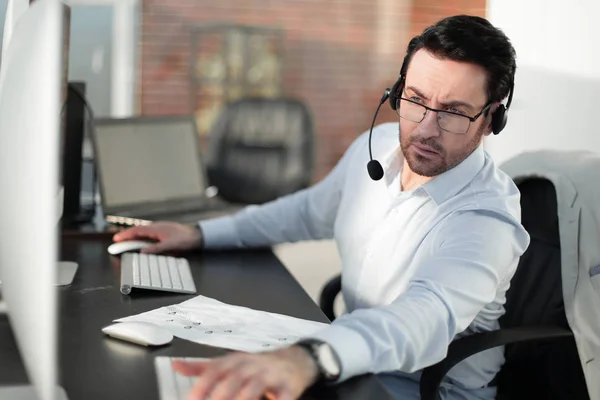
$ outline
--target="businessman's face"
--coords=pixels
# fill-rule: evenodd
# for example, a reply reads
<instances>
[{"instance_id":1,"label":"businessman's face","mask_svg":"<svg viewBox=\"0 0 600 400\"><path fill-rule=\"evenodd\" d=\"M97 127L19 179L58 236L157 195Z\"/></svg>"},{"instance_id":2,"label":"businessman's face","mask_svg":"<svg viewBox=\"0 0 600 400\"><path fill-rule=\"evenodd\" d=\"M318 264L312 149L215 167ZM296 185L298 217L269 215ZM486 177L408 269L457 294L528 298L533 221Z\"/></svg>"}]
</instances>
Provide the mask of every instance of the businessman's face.
<instances>
[{"instance_id":1,"label":"businessman's face","mask_svg":"<svg viewBox=\"0 0 600 400\"><path fill-rule=\"evenodd\" d=\"M407 71L405 85L402 98L410 101L402 100L400 104L400 140L402 151L410 169L421 176L436 176L457 165L472 153L481 142L483 136L491 132L490 117L483 114L473 123L463 116L474 117L486 106L488 101L486 92L487 78L486 72L482 67L472 64L437 58L422 48L414 54ZM420 105L434 109L451 112L453 114L428 111Z\"/></svg>"}]
</instances>

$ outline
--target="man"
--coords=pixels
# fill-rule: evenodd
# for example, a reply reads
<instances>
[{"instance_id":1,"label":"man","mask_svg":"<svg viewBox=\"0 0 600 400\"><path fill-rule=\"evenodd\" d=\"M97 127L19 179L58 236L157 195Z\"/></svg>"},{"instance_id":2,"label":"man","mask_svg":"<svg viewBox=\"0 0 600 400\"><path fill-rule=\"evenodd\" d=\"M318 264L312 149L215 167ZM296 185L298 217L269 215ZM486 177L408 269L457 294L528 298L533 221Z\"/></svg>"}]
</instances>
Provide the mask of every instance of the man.
<instances>
[{"instance_id":1,"label":"man","mask_svg":"<svg viewBox=\"0 0 600 400\"><path fill-rule=\"evenodd\" d=\"M440 21L410 41L399 81L390 96L400 122L380 125L373 132L373 155L383 164L384 179L372 180L365 169L369 154L367 133L356 139L326 179L312 187L261 206L251 206L233 216L201 222L197 229L166 222L127 230L114 236L116 241L147 238L158 240L146 252L182 251L202 248L221 249L270 245L283 242L336 238L343 265L343 295L349 313L337 319L331 326L296 345L278 351L252 355L233 353L206 363L176 365L180 373L199 376L190 399L256 399L268 392L280 399L294 399L316 381L340 382L362 373L382 373L384 382L399 399L418 398L420 370L445 358L448 345L459 336L498 328L507 289L519 260L529 244L529 237L520 223L520 194L511 180L497 168L483 149L482 138L502 129L502 101L510 94L516 67L514 49L504 34L480 17L456 16ZM453 368L441 390L443 399L493 399L496 390L490 383L504 361L501 347L471 357Z\"/></svg>"}]
</instances>

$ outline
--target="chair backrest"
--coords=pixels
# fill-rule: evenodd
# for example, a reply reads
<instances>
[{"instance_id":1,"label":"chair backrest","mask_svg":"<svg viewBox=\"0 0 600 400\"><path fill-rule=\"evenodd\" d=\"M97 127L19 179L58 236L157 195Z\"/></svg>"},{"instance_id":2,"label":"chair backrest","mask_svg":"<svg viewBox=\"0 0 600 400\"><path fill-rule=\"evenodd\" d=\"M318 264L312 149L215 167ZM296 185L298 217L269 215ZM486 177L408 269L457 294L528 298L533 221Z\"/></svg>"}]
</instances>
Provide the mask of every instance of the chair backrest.
<instances>
[{"instance_id":1,"label":"chair backrest","mask_svg":"<svg viewBox=\"0 0 600 400\"><path fill-rule=\"evenodd\" d=\"M530 178L520 183L522 218L522 224L530 234L531 244L521 259L507 295L506 313L500 320L501 328L508 328L517 326L552 325L569 329L564 308L562 289L561 266L561 255L556 191L554 186L549 180L538 178ZM506 346L505 353L506 361L498 377L498 399L589 399L577 350L574 339L556 341L523 343Z\"/></svg>"},{"instance_id":2,"label":"chair backrest","mask_svg":"<svg viewBox=\"0 0 600 400\"><path fill-rule=\"evenodd\" d=\"M244 98L227 105L211 131L207 156L207 169L210 182L219 189L220 195L227 200L242 203L260 204L309 186L312 178L314 159L313 143L314 139L313 119L308 107L298 100L285 98Z\"/></svg>"}]
</instances>

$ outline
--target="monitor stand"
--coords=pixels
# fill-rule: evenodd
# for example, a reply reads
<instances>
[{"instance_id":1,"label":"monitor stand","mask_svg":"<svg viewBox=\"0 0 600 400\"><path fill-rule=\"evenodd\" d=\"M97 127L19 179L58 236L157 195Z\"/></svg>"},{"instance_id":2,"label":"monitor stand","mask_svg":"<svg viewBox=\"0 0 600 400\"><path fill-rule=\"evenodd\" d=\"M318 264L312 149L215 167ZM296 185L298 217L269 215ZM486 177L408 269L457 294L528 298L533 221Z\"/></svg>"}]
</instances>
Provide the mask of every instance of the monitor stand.
<instances>
[{"instance_id":1,"label":"monitor stand","mask_svg":"<svg viewBox=\"0 0 600 400\"><path fill-rule=\"evenodd\" d=\"M70 285L73 280L78 268L78 264L76 262L68 261L59 261L57 264L57 269L56 271L57 275L55 283L55 286L63 286ZM0 279L0 289L2 285L2 281ZM1 313L1 307L0 309L0 315Z\"/></svg>"},{"instance_id":2,"label":"monitor stand","mask_svg":"<svg viewBox=\"0 0 600 400\"><path fill-rule=\"evenodd\" d=\"M74 278L76 272L78 268L78 264L76 262L66 261L58 261L56 270L57 278L55 282L55 286L61 286L70 285ZM56 200L58 206L57 215L57 219L59 224L63 214L64 202L64 186L60 185L59 188Z\"/></svg>"},{"instance_id":3,"label":"monitor stand","mask_svg":"<svg viewBox=\"0 0 600 400\"><path fill-rule=\"evenodd\" d=\"M24 385L22 386L0 386L0 399L5 400L40 400L36 393L32 385ZM68 400L65 390L58 385L56 393L55 400Z\"/></svg>"},{"instance_id":4,"label":"monitor stand","mask_svg":"<svg viewBox=\"0 0 600 400\"><path fill-rule=\"evenodd\" d=\"M68 261L59 261L57 265L57 279L54 286L63 286L71 284L78 268L78 264L76 262Z\"/></svg>"}]
</instances>

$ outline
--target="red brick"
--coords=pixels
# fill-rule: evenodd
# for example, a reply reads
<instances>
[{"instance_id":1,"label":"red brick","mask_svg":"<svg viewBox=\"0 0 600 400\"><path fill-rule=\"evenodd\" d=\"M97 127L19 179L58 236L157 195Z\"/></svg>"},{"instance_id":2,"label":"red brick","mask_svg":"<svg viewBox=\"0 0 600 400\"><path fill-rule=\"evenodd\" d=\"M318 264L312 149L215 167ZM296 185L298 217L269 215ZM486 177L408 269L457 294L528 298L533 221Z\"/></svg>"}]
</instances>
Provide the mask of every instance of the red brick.
<instances>
[{"instance_id":1,"label":"red brick","mask_svg":"<svg viewBox=\"0 0 600 400\"><path fill-rule=\"evenodd\" d=\"M316 167L315 180L322 178L335 164L355 137L369 129L372 117L383 89L392 85L396 80L408 40L429 25L446 16L461 13L485 16L485 0L420 0L411 6L402 5L403 0L398 0L386 15L393 15L397 22L393 23L389 33L395 40L390 54L378 54L377 44L381 11L373 0L348 0L344 2L319 2L310 0L142 0L142 13L139 72L140 82L137 92L140 97L140 112L147 115L182 114L191 113L190 104L190 32L194 25L210 22L235 23L251 26L266 26L283 28L285 35L283 90L286 95L304 100L314 113L316 132ZM386 105L381 108L377 123L397 120L397 114ZM197 92L197 99L208 99Z\"/></svg>"}]
</instances>

